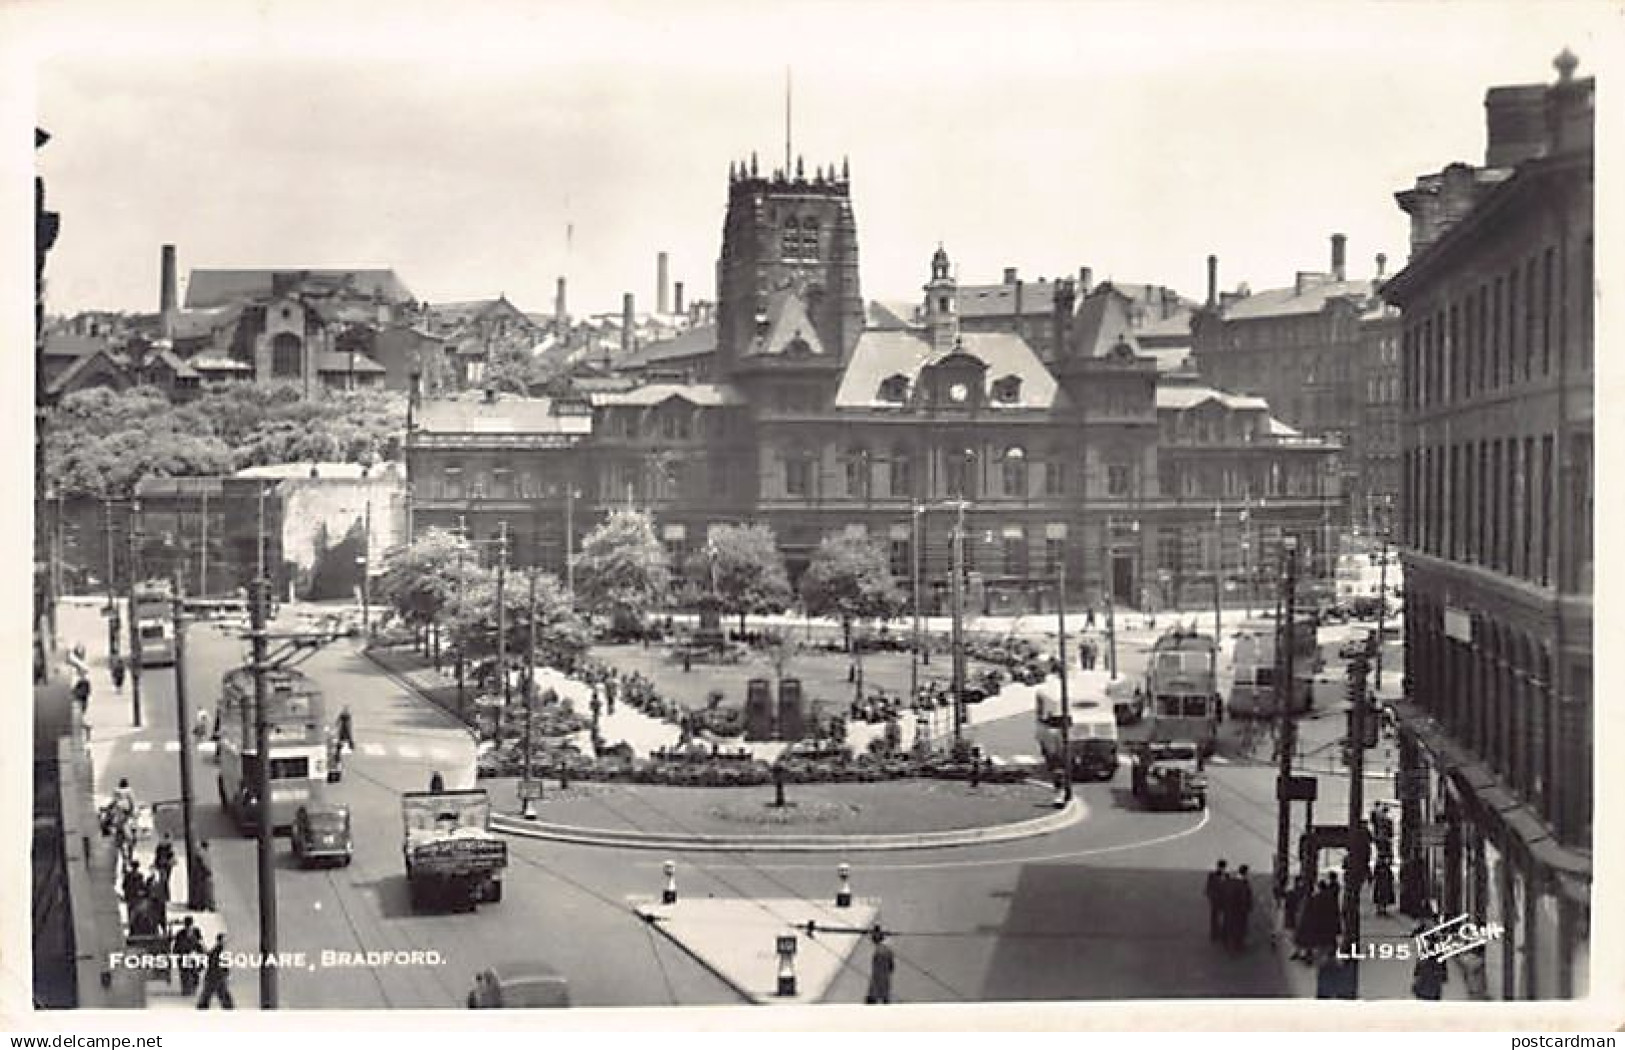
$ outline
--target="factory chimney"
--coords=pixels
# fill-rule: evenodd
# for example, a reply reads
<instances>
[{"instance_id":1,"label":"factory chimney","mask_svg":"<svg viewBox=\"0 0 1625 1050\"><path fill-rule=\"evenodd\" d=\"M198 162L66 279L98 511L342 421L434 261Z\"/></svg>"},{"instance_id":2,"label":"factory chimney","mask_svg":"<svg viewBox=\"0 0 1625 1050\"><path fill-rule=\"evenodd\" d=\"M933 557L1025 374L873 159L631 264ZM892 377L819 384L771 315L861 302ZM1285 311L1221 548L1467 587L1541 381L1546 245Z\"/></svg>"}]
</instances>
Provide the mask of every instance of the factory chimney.
<instances>
[{"instance_id":1,"label":"factory chimney","mask_svg":"<svg viewBox=\"0 0 1625 1050\"><path fill-rule=\"evenodd\" d=\"M657 313L663 316L669 313L668 286L668 267L669 261L667 252L662 251L657 254Z\"/></svg>"}]
</instances>

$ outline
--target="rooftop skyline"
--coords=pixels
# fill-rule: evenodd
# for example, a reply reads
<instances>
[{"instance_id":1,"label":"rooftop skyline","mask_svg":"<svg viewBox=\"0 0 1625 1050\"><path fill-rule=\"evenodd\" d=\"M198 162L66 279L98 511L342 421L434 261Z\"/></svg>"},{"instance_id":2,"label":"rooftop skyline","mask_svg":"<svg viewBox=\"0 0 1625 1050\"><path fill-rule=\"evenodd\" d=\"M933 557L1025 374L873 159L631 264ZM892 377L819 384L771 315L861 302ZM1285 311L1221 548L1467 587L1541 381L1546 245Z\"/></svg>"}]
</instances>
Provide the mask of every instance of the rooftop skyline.
<instances>
[{"instance_id":1,"label":"rooftop skyline","mask_svg":"<svg viewBox=\"0 0 1625 1050\"><path fill-rule=\"evenodd\" d=\"M484 6L451 19L409 2L379 25L356 9L294 3L245 18L234 9L97 8L98 34L79 38L64 19L38 23L37 121L54 136L37 161L64 230L50 261L48 311L157 309L160 245L176 244L182 281L192 268L392 268L423 301L507 297L525 311L552 312L556 278L568 276L571 313L616 312L628 290L642 312L655 308L656 252L665 251L689 301L713 298L729 164L755 154L764 173L784 163L787 66L793 68L791 141L808 169L849 160L865 298L916 300L940 241L965 284L995 284L1010 265L1026 280L1074 275L1165 284L1200 300L1208 253L1218 255L1220 288L1290 286L1297 270L1328 270L1331 233L1347 235L1349 277L1372 277L1378 251L1396 272L1408 256L1408 226L1391 195L1451 161L1483 163L1483 94L1491 85L1553 81L1552 58L1566 45L1591 75L1604 60L1602 5L1529 3L1240 5L1078 3L741 5Z\"/></svg>"}]
</instances>

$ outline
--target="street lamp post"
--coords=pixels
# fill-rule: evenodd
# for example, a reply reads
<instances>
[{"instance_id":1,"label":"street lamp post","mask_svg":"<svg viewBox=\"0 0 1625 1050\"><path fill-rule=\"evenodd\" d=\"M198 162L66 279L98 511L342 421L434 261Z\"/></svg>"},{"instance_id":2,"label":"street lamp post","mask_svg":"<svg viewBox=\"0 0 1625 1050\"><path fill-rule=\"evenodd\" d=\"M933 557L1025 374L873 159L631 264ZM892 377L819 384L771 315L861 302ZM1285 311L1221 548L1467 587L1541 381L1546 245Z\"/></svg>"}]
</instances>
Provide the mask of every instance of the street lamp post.
<instances>
[{"instance_id":1,"label":"street lamp post","mask_svg":"<svg viewBox=\"0 0 1625 1050\"><path fill-rule=\"evenodd\" d=\"M910 666L910 704L919 697L919 672L922 654L921 564L921 543L922 521L925 510L923 505L916 503L912 507L911 569L913 606L913 642Z\"/></svg>"},{"instance_id":2,"label":"street lamp post","mask_svg":"<svg viewBox=\"0 0 1625 1050\"><path fill-rule=\"evenodd\" d=\"M965 717L964 691L965 685L965 656L963 634L964 517L967 501L961 499L955 504L957 512L953 538L953 577L952 596L953 606L952 629L952 677L954 725L954 736L956 744L962 740Z\"/></svg>"},{"instance_id":3,"label":"street lamp post","mask_svg":"<svg viewBox=\"0 0 1625 1050\"><path fill-rule=\"evenodd\" d=\"M1070 734L1071 714L1069 694L1069 674L1066 644L1067 633L1065 616L1066 606L1066 557L1063 549L1059 567L1057 612L1058 616L1058 659L1060 664L1061 752L1063 803L1069 803L1073 800L1072 761L1070 747Z\"/></svg>"},{"instance_id":4,"label":"street lamp post","mask_svg":"<svg viewBox=\"0 0 1625 1050\"><path fill-rule=\"evenodd\" d=\"M1278 801L1276 853L1274 867L1275 888L1278 900L1285 893L1290 880L1289 861L1289 846L1291 826L1290 800L1287 789L1292 773L1292 764L1296 747L1295 736L1296 724L1292 717L1293 673L1293 646L1295 635L1295 590L1297 574L1297 537L1289 535L1283 538L1285 572L1283 582L1282 616L1277 620L1277 651L1280 668L1275 691L1279 721L1277 797Z\"/></svg>"},{"instance_id":5,"label":"street lamp post","mask_svg":"<svg viewBox=\"0 0 1625 1050\"><path fill-rule=\"evenodd\" d=\"M121 627L116 591L116 565L113 518L113 500L104 496L105 528L105 549L107 565L107 598L106 613L108 620L108 651L109 669L117 665L121 657L119 636Z\"/></svg>"},{"instance_id":6,"label":"street lamp post","mask_svg":"<svg viewBox=\"0 0 1625 1050\"><path fill-rule=\"evenodd\" d=\"M187 624L183 614L182 570L177 569L174 575L171 613L175 644L174 682L175 686L177 731L179 744L182 819L185 856L187 860L187 899L189 906L196 904L197 866L194 828L192 768L192 737L188 723L188 708L185 670L186 666L185 645Z\"/></svg>"},{"instance_id":7,"label":"street lamp post","mask_svg":"<svg viewBox=\"0 0 1625 1050\"><path fill-rule=\"evenodd\" d=\"M128 553L129 672L132 692L132 725L138 728L142 726L141 687L141 671L142 667L140 630L137 613L138 559L141 538L140 529L141 506L139 499L132 499L130 506L130 526L127 533Z\"/></svg>"},{"instance_id":8,"label":"street lamp post","mask_svg":"<svg viewBox=\"0 0 1625 1050\"><path fill-rule=\"evenodd\" d=\"M497 633L498 667L501 678L501 695L504 715L506 714L510 698L510 686L507 654L505 592L508 546L506 521L499 522L497 579L496 586L497 608Z\"/></svg>"},{"instance_id":9,"label":"street lamp post","mask_svg":"<svg viewBox=\"0 0 1625 1050\"><path fill-rule=\"evenodd\" d=\"M1374 661L1374 687L1379 695L1382 687L1384 630L1386 615L1386 585L1389 554L1388 548L1391 517L1391 499L1385 499L1383 519L1378 526L1381 531L1381 538L1379 574L1379 601L1377 623L1377 640Z\"/></svg>"}]
</instances>

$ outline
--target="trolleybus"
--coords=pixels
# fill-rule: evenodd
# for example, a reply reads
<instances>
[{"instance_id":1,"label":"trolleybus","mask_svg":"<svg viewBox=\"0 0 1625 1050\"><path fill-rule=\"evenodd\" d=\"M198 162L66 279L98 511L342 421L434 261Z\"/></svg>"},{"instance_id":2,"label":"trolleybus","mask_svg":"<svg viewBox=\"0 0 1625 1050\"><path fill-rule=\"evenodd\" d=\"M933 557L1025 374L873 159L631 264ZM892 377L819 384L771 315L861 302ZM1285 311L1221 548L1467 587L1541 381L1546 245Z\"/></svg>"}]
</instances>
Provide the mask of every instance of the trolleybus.
<instances>
[{"instance_id":1,"label":"trolleybus","mask_svg":"<svg viewBox=\"0 0 1625 1050\"><path fill-rule=\"evenodd\" d=\"M289 667L265 670L265 694L272 821L274 831L291 827L299 808L319 800L326 780L327 733L322 692L305 674ZM244 833L256 830L259 814L256 787L259 764L254 713L255 700L253 671L241 666L224 675L218 718L219 738L217 754L220 770L217 782L222 806Z\"/></svg>"}]
</instances>

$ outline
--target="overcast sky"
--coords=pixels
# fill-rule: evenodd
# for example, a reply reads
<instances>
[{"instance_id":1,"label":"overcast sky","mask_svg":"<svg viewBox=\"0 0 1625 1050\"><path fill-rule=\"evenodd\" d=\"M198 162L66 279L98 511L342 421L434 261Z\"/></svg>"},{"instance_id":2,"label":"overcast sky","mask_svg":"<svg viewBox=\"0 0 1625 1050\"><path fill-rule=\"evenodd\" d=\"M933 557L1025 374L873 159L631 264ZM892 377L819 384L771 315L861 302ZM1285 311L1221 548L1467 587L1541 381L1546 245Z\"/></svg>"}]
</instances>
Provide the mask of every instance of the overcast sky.
<instances>
[{"instance_id":1,"label":"overcast sky","mask_svg":"<svg viewBox=\"0 0 1625 1050\"><path fill-rule=\"evenodd\" d=\"M1553 79L1552 58L1567 45L1590 73L1618 48L1619 5L1581 0L1562 3L869 3L544 5L127 5L36 23L37 119L55 138L37 159L64 227L49 267L50 310L157 308L159 245L177 244L183 280L189 268L393 267L421 300L507 296L525 310L551 311L556 277L569 275L571 312L618 310L622 291L653 308L656 252L665 250L690 299L713 297L729 161L757 152L764 168L783 162L786 66L793 66L793 144L809 166L849 158L866 297L916 299L940 240L966 283L995 282L1006 265L1033 279L1077 272L1171 285L1194 299L1204 294L1206 254L1218 254L1222 287L1288 285L1297 269L1327 269L1331 232L1348 235L1350 276L1369 276L1379 250L1396 270L1407 254L1407 224L1391 195L1451 161L1483 162L1485 89Z\"/></svg>"}]
</instances>

